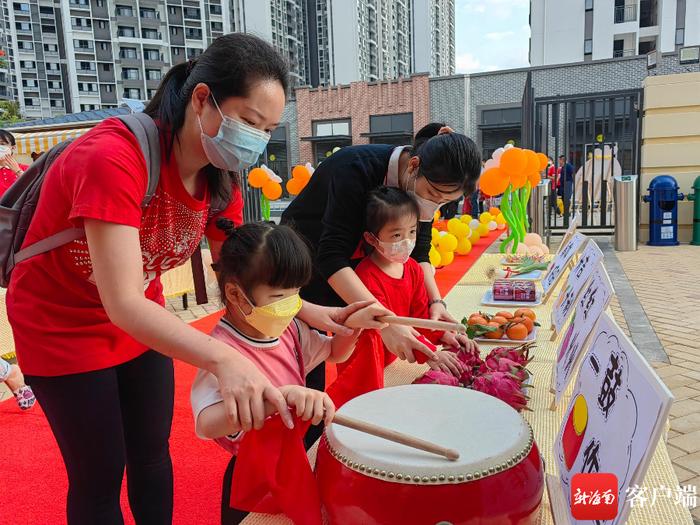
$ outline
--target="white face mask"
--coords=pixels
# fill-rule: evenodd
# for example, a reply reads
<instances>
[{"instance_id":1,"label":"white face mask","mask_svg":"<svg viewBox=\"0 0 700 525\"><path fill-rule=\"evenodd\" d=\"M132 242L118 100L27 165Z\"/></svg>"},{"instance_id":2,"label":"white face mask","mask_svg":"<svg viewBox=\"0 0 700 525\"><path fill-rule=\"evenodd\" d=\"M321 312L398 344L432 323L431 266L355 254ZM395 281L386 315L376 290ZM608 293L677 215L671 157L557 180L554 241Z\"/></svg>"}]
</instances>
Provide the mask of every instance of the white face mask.
<instances>
[{"instance_id":1,"label":"white face mask","mask_svg":"<svg viewBox=\"0 0 700 525\"><path fill-rule=\"evenodd\" d=\"M7 145L0 145L0 157L2 157L8 155L12 153L12 147Z\"/></svg>"},{"instance_id":2,"label":"white face mask","mask_svg":"<svg viewBox=\"0 0 700 525\"><path fill-rule=\"evenodd\" d=\"M213 137L206 134L203 130L200 117L198 116L201 133L202 144L207 157L211 164L220 169L231 171L240 171L254 164L265 149L270 139L270 135L253 127L225 115L221 111L216 101L212 96L214 103L222 118L217 135Z\"/></svg>"},{"instance_id":3,"label":"white face mask","mask_svg":"<svg viewBox=\"0 0 700 525\"><path fill-rule=\"evenodd\" d=\"M385 258L392 262L403 264L406 263L415 247L415 239L404 239L400 241L392 242L381 241L375 235L374 237L378 244L377 249Z\"/></svg>"},{"instance_id":4,"label":"white face mask","mask_svg":"<svg viewBox=\"0 0 700 525\"><path fill-rule=\"evenodd\" d=\"M414 179L413 190L407 190L407 193L411 194L418 204L419 210L419 222L432 222L434 219L435 212L437 212L442 205L441 203L436 203L428 199L423 198L416 193L415 188L418 176L415 174Z\"/></svg>"}]
</instances>

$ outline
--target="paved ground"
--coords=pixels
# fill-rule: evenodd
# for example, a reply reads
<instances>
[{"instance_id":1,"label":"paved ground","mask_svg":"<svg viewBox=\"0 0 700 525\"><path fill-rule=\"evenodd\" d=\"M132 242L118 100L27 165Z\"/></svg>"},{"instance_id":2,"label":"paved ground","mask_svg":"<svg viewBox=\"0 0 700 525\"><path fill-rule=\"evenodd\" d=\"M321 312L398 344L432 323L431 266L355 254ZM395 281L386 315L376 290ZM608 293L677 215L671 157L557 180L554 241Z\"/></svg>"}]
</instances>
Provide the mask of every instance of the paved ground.
<instances>
[{"instance_id":1,"label":"paved ground","mask_svg":"<svg viewBox=\"0 0 700 525\"><path fill-rule=\"evenodd\" d=\"M661 248L642 245L637 252L625 252L616 254L646 316L668 357L668 362L651 362L659 375L676 397L671 412L668 449L681 485L700 485L700 247L687 245ZM695 508L692 513L696 523L700 523L700 508ZM618 310L615 315L618 321L623 310Z\"/></svg>"}]
</instances>

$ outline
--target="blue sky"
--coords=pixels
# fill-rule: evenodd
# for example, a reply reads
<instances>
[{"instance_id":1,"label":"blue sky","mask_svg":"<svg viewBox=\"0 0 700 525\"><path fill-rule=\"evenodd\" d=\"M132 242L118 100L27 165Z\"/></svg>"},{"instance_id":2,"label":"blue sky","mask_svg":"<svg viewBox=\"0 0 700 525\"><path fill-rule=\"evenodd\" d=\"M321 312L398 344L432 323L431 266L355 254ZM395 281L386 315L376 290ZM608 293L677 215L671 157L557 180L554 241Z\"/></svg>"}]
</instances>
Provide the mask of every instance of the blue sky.
<instances>
[{"instance_id":1,"label":"blue sky","mask_svg":"<svg viewBox=\"0 0 700 525\"><path fill-rule=\"evenodd\" d=\"M529 29L528 19L529 11L529 0L455 0L456 20L456 73L463 73L488 71L528 66Z\"/></svg>"}]
</instances>

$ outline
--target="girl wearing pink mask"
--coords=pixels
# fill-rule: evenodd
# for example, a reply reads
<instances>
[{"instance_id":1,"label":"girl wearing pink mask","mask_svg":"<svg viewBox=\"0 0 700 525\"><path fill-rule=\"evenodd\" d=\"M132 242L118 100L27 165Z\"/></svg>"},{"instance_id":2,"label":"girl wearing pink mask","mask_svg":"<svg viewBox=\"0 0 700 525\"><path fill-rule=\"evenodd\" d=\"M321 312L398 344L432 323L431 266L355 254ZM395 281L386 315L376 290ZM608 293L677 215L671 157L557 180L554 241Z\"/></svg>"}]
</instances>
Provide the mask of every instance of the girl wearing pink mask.
<instances>
[{"instance_id":1,"label":"girl wearing pink mask","mask_svg":"<svg viewBox=\"0 0 700 525\"><path fill-rule=\"evenodd\" d=\"M369 193L366 214L366 230L363 235L366 246L365 250L370 252L356 267L355 272L364 285L377 300L395 315L430 319L429 299L425 284L423 271L419 263L411 257L416 243L420 209L414 197L397 188L382 186ZM416 339L439 345L470 348L476 344L461 334L409 329ZM453 352L437 351L437 359L428 362L432 369L460 375L461 364ZM384 365L391 363L397 357L384 346Z\"/></svg>"}]
</instances>

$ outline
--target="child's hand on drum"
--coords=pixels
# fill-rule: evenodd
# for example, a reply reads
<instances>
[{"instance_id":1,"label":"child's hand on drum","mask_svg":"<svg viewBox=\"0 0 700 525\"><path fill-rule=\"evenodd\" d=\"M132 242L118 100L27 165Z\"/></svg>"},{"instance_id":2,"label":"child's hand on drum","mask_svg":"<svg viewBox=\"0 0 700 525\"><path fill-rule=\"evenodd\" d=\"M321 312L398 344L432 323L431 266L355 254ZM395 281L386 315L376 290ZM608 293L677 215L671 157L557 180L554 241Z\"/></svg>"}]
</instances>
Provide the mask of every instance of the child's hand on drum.
<instances>
[{"instance_id":1,"label":"child's hand on drum","mask_svg":"<svg viewBox=\"0 0 700 525\"><path fill-rule=\"evenodd\" d=\"M327 426L331 423L335 414L335 405L327 394L316 390L296 385L287 385L279 388L288 405L296 408L296 415L304 421L311 420L312 424L316 425L323 420Z\"/></svg>"},{"instance_id":2,"label":"child's hand on drum","mask_svg":"<svg viewBox=\"0 0 700 525\"><path fill-rule=\"evenodd\" d=\"M446 373L454 375L455 377L459 377L463 370L463 365L454 352L448 351L440 351L436 353L437 361L432 361L428 363L431 369L435 370L439 370Z\"/></svg>"}]
</instances>

